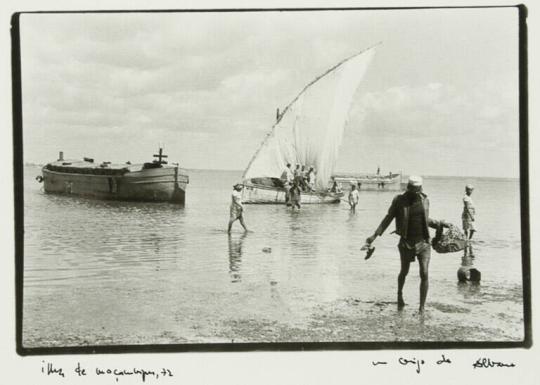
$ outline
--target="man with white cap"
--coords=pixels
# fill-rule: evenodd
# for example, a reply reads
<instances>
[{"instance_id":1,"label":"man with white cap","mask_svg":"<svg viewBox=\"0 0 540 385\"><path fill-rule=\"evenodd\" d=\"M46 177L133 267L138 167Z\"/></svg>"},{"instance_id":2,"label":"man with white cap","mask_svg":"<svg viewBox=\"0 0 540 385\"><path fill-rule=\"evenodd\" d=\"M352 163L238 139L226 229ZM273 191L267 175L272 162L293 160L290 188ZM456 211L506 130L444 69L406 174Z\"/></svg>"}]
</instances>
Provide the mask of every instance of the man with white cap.
<instances>
[{"instance_id":1,"label":"man with white cap","mask_svg":"<svg viewBox=\"0 0 540 385\"><path fill-rule=\"evenodd\" d=\"M466 194L463 199L464 206L462 214L462 218L463 230L467 239L471 239L473 235L476 230L474 225L475 217L475 209L473 201L471 196L474 188L471 184L467 184L465 188Z\"/></svg>"},{"instance_id":2,"label":"man with white cap","mask_svg":"<svg viewBox=\"0 0 540 385\"><path fill-rule=\"evenodd\" d=\"M406 193L395 196L387 213L373 235L366 239L366 243L370 245L376 237L381 235L395 218L396 226L395 232L401 237L398 246L401 262L401 268L398 277L398 308L402 309L405 304L402 292L411 262L418 258L421 282L420 287L420 302L419 311L423 312L429 285L428 274L431 246L429 241L430 236L428 227L436 228L440 226L449 227L444 221L437 221L429 218L429 201L427 197L422 191L422 178L418 176L410 176L408 182Z\"/></svg>"}]
</instances>

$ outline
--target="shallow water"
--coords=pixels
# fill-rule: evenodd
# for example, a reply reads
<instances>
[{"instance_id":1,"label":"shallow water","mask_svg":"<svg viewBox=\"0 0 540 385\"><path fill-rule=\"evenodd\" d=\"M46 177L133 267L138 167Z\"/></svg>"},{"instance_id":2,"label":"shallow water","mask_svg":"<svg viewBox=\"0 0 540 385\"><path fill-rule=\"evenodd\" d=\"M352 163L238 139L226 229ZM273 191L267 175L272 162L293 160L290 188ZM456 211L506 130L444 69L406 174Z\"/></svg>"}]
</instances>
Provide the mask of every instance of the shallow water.
<instances>
[{"instance_id":1,"label":"shallow water","mask_svg":"<svg viewBox=\"0 0 540 385\"><path fill-rule=\"evenodd\" d=\"M362 192L356 214L350 214L347 204L303 206L298 213L277 205L247 205L245 215L246 223L254 233L243 234L238 223L230 237L226 234L231 186L240 179L240 172L216 171L191 171L185 208L166 204L111 202L45 194L34 179L40 168L27 166L25 170L25 238L23 343L25 347L118 344L295 341L514 341L523 339L523 312L519 198L518 180L470 178L425 178L425 190L431 200L431 217L461 225L463 187L467 182L475 185L474 197L478 220L473 264L483 274L480 285L458 284L456 273L461 263L461 253L443 254L432 253L427 311L422 317L417 314L419 277L416 265L412 266L405 288L406 309L398 313L395 302L398 268L397 236L389 234L394 224L375 244L376 252L367 262L360 247L382 219L394 194L390 192Z\"/></svg>"}]
</instances>

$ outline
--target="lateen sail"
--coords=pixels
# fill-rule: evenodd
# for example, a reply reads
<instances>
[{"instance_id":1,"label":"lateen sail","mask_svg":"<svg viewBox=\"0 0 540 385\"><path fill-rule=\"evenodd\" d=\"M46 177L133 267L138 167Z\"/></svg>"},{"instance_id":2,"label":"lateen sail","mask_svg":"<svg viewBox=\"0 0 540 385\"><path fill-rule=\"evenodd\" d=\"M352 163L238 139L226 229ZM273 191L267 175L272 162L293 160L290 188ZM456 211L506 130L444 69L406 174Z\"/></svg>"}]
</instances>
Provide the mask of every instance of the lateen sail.
<instances>
[{"instance_id":1,"label":"lateen sail","mask_svg":"<svg viewBox=\"0 0 540 385\"><path fill-rule=\"evenodd\" d=\"M318 190L325 190L332 174L353 97L373 56L374 50L371 48L345 59L307 85L293 101L286 107L252 159L243 175L244 180L260 177L279 177L285 168L287 163L294 165L299 164L316 167L316 186Z\"/></svg>"}]
</instances>

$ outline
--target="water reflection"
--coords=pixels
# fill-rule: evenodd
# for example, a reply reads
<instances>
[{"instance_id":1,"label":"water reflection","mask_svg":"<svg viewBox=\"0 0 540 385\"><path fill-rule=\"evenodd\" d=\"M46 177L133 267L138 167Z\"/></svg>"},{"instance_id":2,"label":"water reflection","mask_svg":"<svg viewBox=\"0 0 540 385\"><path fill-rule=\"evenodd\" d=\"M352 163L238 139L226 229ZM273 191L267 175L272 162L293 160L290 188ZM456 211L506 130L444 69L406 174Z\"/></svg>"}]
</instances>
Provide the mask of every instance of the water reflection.
<instances>
[{"instance_id":1,"label":"water reflection","mask_svg":"<svg viewBox=\"0 0 540 385\"><path fill-rule=\"evenodd\" d=\"M235 283L241 281L241 276L240 271L242 260L242 249L244 241L247 236L247 233L243 233L239 236L231 234L228 235L229 264L229 273L231 277L231 282Z\"/></svg>"},{"instance_id":2,"label":"water reflection","mask_svg":"<svg viewBox=\"0 0 540 385\"><path fill-rule=\"evenodd\" d=\"M466 300L478 296L480 289L481 272L474 267L474 254L472 244L469 243L465 248L460 267L457 272L458 278L458 292L463 295Z\"/></svg>"},{"instance_id":3,"label":"water reflection","mask_svg":"<svg viewBox=\"0 0 540 385\"><path fill-rule=\"evenodd\" d=\"M135 201L113 200L104 200L96 198L81 196L66 194L52 194L41 191L42 196L49 204L73 209L82 208L90 210L110 210L118 212L151 213L182 212L186 208L182 205L175 204L168 202L143 202Z\"/></svg>"},{"instance_id":4,"label":"water reflection","mask_svg":"<svg viewBox=\"0 0 540 385\"><path fill-rule=\"evenodd\" d=\"M475 256L473 250L472 241L470 240L468 240L464 250L464 254L463 258L474 258Z\"/></svg>"}]
</instances>

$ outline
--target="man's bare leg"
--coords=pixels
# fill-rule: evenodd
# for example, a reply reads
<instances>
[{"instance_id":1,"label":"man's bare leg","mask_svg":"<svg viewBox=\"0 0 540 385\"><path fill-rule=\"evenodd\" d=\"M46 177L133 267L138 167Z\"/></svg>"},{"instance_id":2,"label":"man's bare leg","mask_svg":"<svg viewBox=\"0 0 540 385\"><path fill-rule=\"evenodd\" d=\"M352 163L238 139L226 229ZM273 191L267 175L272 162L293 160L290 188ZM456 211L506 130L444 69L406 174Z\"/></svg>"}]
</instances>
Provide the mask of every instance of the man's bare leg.
<instances>
[{"instance_id":1,"label":"man's bare leg","mask_svg":"<svg viewBox=\"0 0 540 385\"><path fill-rule=\"evenodd\" d=\"M244 222L243 217L244 216L241 216L237 219L239 219L240 223L244 229L246 233L247 231L248 233L248 230Z\"/></svg>"},{"instance_id":2,"label":"man's bare leg","mask_svg":"<svg viewBox=\"0 0 540 385\"><path fill-rule=\"evenodd\" d=\"M400 272L398 276L398 309L404 308L405 304L405 303L403 299L403 295L402 293L406 278L408 274L410 266L410 261L405 258L401 257L401 268Z\"/></svg>"},{"instance_id":3,"label":"man's bare leg","mask_svg":"<svg viewBox=\"0 0 540 385\"><path fill-rule=\"evenodd\" d=\"M235 219L231 219L228 224L228 232L230 235L232 228L232 224L234 223Z\"/></svg>"},{"instance_id":4,"label":"man's bare leg","mask_svg":"<svg viewBox=\"0 0 540 385\"><path fill-rule=\"evenodd\" d=\"M420 286L420 304L419 311L422 312L424 311L425 302L426 300L429 287L429 278L428 274L429 264L429 258L419 258L420 276L421 281Z\"/></svg>"}]
</instances>

